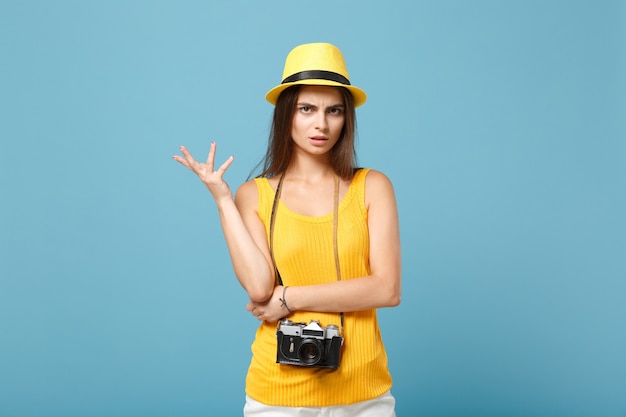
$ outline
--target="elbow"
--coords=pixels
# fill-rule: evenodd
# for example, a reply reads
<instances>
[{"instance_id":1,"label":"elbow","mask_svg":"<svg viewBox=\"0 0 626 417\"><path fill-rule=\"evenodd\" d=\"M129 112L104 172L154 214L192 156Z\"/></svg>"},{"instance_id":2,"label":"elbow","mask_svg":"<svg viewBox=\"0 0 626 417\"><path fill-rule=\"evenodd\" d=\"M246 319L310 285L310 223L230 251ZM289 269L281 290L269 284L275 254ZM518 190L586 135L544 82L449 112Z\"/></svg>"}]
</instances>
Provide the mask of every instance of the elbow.
<instances>
[{"instance_id":1,"label":"elbow","mask_svg":"<svg viewBox=\"0 0 626 417\"><path fill-rule=\"evenodd\" d=\"M400 290L401 289L394 286L394 287L389 288L385 302L385 307L396 307L400 305L400 301L402 300L402 295Z\"/></svg>"},{"instance_id":2,"label":"elbow","mask_svg":"<svg viewBox=\"0 0 626 417\"><path fill-rule=\"evenodd\" d=\"M398 280L392 284L387 287L386 295L385 300L386 307L396 307L400 305L401 301L401 286Z\"/></svg>"},{"instance_id":3,"label":"elbow","mask_svg":"<svg viewBox=\"0 0 626 417\"><path fill-rule=\"evenodd\" d=\"M393 291L389 296L387 302L387 307L396 307L400 305L401 301L401 294L399 290L397 291Z\"/></svg>"},{"instance_id":4,"label":"elbow","mask_svg":"<svg viewBox=\"0 0 626 417\"><path fill-rule=\"evenodd\" d=\"M250 300L256 303L263 303L270 299L273 293L273 288L267 288L260 287L256 288L251 288L246 291Z\"/></svg>"},{"instance_id":5,"label":"elbow","mask_svg":"<svg viewBox=\"0 0 626 417\"><path fill-rule=\"evenodd\" d=\"M257 267L251 271L243 269L235 270L236 275L241 285L246 292L250 300L257 303L262 303L270 299L273 293L275 284L274 278L270 273L264 274L256 271L260 271L260 267Z\"/></svg>"}]
</instances>

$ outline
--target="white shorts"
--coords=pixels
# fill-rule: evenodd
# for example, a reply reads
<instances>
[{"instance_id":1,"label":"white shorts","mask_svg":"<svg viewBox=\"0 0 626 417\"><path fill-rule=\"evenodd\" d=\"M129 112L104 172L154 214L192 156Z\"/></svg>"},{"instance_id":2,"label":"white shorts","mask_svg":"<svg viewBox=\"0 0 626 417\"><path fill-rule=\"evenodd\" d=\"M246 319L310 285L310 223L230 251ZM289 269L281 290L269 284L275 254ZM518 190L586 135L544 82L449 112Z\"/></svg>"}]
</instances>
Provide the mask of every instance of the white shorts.
<instances>
[{"instance_id":1,"label":"white shorts","mask_svg":"<svg viewBox=\"0 0 626 417\"><path fill-rule=\"evenodd\" d=\"M260 403L246 395L246 402L244 408L244 417L333 417L395 417L395 399L389 391L381 396L374 399L343 406L317 407L298 407L270 406Z\"/></svg>"}]
</instances>

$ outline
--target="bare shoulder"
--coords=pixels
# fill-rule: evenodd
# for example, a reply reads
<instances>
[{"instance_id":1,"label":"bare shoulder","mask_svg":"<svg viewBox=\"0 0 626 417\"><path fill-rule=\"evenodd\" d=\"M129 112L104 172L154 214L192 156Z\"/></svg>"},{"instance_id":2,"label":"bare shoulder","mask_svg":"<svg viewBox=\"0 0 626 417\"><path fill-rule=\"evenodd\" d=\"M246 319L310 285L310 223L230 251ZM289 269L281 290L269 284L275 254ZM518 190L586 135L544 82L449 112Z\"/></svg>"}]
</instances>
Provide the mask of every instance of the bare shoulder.
<instances>
[{"instance_id":1,"label":"bare shoulder","mask_svg":"<svg viewBox=\"0 0 626 417\"><path fill-rule=\"evenodd\" d=\"M383 173L379 171L371 169L367 174L365 182L366 192L366 197L373 198L387 196L390 194L393 195L393 185L389 178Z\"/></svg>"},{"instance_id":2,"label":"bare shoulder","mask_svg":"<svg viewBox=\"0 0 626 417\"><path fill-rule=\"evenodd\" d=\"M366 206L370 211L375 208L380 208L387 207L388 209L395 210L396 200L392 182L390 180L384 173L372 169L367 174L365 181L365 202Z\"/></svg>"},{"instance_id":3,"label":"bare shoulder","mask_svg":"<svg viewBox=\"0 0 626 417\"><path fill-rule=\"evenodd\" d=\"M238 189L235 196L235 202L238 208L243 209L256 209L258 202L258 195L259 195L257 186L254 180L249 180L242 184Z\"/></svg>"}]
</instances>

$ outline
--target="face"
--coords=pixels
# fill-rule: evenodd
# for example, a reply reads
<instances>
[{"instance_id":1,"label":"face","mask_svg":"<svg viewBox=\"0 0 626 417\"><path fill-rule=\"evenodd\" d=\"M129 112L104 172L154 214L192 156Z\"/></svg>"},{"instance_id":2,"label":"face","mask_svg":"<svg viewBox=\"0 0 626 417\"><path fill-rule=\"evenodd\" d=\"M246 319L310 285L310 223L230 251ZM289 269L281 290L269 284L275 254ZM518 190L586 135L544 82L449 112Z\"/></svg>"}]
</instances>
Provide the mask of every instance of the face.
<instances>
[{"instance_id":1,"label":"face","mask_svg":"<svg viewBox=\"0 0 626 417\"><path fill-rule=\"evenodd\" d=\"M322 155L328 153L339 140L345 122L345 107L341 93L338 89L327 86L305 86L300 89L294 113L291 133L296 152L303 152L315 155Z\"/></svg>"}]
</instances>

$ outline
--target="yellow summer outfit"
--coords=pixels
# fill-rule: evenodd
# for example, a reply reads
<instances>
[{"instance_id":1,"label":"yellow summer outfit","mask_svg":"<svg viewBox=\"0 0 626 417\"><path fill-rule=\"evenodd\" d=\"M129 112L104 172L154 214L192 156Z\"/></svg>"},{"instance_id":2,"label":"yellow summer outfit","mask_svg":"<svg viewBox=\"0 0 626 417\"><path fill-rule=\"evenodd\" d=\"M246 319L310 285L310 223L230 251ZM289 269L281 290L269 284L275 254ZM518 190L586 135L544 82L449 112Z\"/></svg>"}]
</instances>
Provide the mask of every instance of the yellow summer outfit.
<instances>
[{"instance_id":1,"label":"yellow summer outfit","mask_svg":"<svg viewBox=\"0 0 626 417\"><path fill-rule=\"evenodd\" d=\"M344 314L344 342L341 361L338 370L276 364L276 323L262 323L257 332L252 347L252 358L246 381L246 394L257 401L269 405L300 407L324 407L350 404L375 398L390 390L392 383L375 309ZM289 286L301 286L337 281L333 244L333 213L318 217L306 216L293 212L281 202L278 206L274 229L274 254L284 285ZM342 280L370 275L369 254L368 214L365 204L365 178L370 169L360 169L356 173L346 194L339 206L339 216L337 237ZM256 178L256 182L259 192L259 215L264 224L269 238L270 217L275 192L266 178ZM292 321L308 323L312 320L318 320L324 328L330 324L340 325L339 313L325 313L298 311L289 317Z\"/></svg>"}]
</instances>

